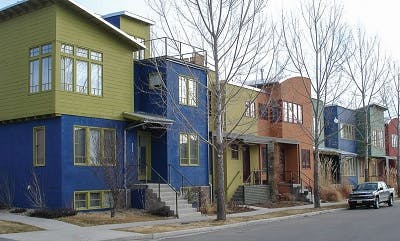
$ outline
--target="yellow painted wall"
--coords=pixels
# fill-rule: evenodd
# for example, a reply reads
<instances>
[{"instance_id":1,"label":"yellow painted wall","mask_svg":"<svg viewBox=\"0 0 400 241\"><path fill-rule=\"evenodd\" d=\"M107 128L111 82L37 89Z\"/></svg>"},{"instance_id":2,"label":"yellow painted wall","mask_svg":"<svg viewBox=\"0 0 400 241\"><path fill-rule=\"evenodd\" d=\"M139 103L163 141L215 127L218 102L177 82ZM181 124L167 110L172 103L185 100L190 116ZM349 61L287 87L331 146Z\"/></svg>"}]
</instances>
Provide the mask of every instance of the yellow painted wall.
<instances>
[{"instance_id":1,"label":"yellow painted wall","mask_svg":"<svg viewBox=\"0 0 400 241\"><path fill-rule=\"evenodd\" d=\"M29 94L29 49L39 45L54 42L55 38L55 6L53 5L30 13L25 14L15 18L0 22L0 87L0 120L6 120L53 113L55 108L54 103L55 93L51 91L34 94Z\"/></svg>"},{"instance_id":2,"label":"yellow painted wall","mask_svg":"<svg viewBox=\"0 0 400 241\"><path fill-rule=\"evenodd\" d=\"M88 19L83 17L67 8L57 7L57 30L56 37L57 41L56 66L56 112L66 114L103 118L112 119L121 119L121 113L125 111L133 111L133 58L132 54L135 49L119 39L115 34L112 34L101 25L91 23ZM61 77L60 62L60 47L61 43L65 43L83 47L103 53L103 96L99 97L79 94L60 90L60 81Z\"/></svg>"},{"instance_id":3,"label":"yellow painted wall","mask_svg":"<svg viewBox=\"0 0 400 241\"><path fill-rule=\"evenodd\" d=\"M150 40L150 29L151 25L135 19L125 16L121 16L120 19L120 29L132 36L136 38L140 38L146 40ZM149 58L150 56L150 43L146 42L145 58Z\"/></svg>"}]
</instances>

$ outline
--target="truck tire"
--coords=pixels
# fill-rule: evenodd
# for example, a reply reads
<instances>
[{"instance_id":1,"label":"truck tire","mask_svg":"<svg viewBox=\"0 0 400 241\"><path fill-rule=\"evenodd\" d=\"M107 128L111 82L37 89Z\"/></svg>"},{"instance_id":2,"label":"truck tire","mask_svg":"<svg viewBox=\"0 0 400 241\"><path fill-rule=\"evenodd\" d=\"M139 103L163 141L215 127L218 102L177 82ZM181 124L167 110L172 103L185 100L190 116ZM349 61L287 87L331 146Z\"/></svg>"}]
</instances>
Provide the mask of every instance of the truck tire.
<instances>
[{"instance_id":1,"label":"truck tire","mask_svg":"<svg viewBox=\"0 0 400 241\"><path fill-rule=\"evenodd\" d=\"M354 204L349 204L349 209L355 209L356 207L356 205Z\"/></svg>"},{"instance_id":2,"label":"truck tire","mask_svg":"<svg viewBox=\"0 0 400 241\"><path fill-rule=\"evenodd\" d=\"M376 209L379 209L380 207L379 201L379 197L376 197L374 203L373 207Z\"/></svg>"},{"instance_id":3,"label":"truck tire","mask_svg":"<svg viewBox=\"0 0 400 241\"><path fill-rule=\"evenodd\" d=\"M389 207L393 206L393 197L394 196L390 195L388 201L388 206L391 206Z\"/></svg>"}]
</instances>

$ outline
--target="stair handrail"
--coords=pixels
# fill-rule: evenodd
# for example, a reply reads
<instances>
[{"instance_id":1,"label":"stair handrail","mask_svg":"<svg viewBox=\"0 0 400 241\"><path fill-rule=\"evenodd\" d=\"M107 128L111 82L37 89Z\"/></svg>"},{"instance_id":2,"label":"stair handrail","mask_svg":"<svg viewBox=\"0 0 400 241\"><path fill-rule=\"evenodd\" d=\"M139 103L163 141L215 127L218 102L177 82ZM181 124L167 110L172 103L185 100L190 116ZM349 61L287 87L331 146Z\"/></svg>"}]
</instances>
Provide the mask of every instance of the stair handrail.
<instances>
[{"instance_id":1,"label":"stair handrail","mask_svg":"<svg viewBox=\"0 0 400 241\"><path fill-rule=\"evenodd\" d=\"M311 199L313 194L313 189L311 184L313 183L313 179L312 179L305 173L301 171L300 170L301 178L300 176L300 181L301 189L303 189L303 180L307 186L308 184L308 188L310 189ZM306 180L305 180L301 177L305 177Z\"/></svg>"},{"instance_id":2,"label":"stair handrail","mask_svg":"<svg viewBox=\"0 0 400 241\"><path fill-rule=\"evenodd\" d=\"M191 186L196 186L182 173L181 172L181 171L176 168L176 167L169 163L168 166L169 168L173 167L171 168L176 171L181 177L182 181L182 183L181 187L185 186L184 185L184 180Z\"/></svg>"},{"instance_id":3,"label":"stair handrail","mask_svg":"<svg viewBox=\"0 0 400 241\"><path fill-rule=\"evenodd\" d=\"M232 179L227 187L226 191L227 193L229 189L233 183L240 173L240 170L238 170L233 179Z\"/></svg>"},{"instance_id":4,"label":"stair handrail","mask_svg":"<svg viewBox=\"0 0 400 241\"><path fill-rule=\"evenodd\" d=\"M152 172L154 172L157 176L159 181L158 182L158 197L160 201L161 199L161 195L160 180L161 180L169 186L175 193L175 206L176 208L175 213L177 218L179 218L178 209L178 191L167 181L152 167L150 167ZM147 164L146 167L147 169ZM147 178L146 181L147 183Z\"/></svg>"}]
</instances>

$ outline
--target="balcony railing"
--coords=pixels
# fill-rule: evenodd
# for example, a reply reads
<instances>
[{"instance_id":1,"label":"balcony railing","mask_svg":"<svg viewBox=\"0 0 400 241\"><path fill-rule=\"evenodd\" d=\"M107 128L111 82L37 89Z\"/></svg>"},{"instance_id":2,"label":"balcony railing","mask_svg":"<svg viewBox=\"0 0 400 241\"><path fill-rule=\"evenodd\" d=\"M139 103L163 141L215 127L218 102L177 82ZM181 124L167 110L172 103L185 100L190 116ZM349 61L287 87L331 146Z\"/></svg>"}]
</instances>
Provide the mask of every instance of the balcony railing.
<instances>
[{"instance_id":1,"label":"balcony railing","mask_svg":"<svg viewBox=\"0 0 400 241\"><path fill-rule=\"evenodd\" d=\"M165 37L161 38L154 39L143 42L145 45L150 47L150 54L151 58L162 57L170 57L178 59L185 62L194 64L202 66L207 66L207 54L205 50L182 42L177 40L172 39Z\"/></svg>"}]
</instances>

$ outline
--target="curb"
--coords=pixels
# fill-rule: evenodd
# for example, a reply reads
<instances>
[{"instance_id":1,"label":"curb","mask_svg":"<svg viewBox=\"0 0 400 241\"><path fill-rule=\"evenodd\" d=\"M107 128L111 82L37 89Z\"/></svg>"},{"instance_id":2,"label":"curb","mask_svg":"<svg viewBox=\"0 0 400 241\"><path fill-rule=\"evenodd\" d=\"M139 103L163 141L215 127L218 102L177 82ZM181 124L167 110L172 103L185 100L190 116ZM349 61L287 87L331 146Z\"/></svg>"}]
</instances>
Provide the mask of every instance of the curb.
<instances>
[{"instance_id":1,"label":"curb","mask_svg":"<svg viewBox=\"0 0 400 241\"><path fill-rule=\"evenodd\" d=\"M147 234L137 234L137 236L133 236L124 238L112 239L108 241L119 241L140 240L144 240L142 239L150 240L168 238L176 237L180 237L194 235L216 231L233 228L241 227L245 227L249 225L267 223L276 222L293 219L301 217L315 216L317 215L336 212L340 210L344 210L347 208L339 208L335 209L320 211L306 213L273 218L265 219L254 220L242 222L211 227L195 228L191 229L174 231L161 233Z\"/></svg>"}]
</instances>

